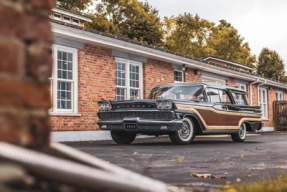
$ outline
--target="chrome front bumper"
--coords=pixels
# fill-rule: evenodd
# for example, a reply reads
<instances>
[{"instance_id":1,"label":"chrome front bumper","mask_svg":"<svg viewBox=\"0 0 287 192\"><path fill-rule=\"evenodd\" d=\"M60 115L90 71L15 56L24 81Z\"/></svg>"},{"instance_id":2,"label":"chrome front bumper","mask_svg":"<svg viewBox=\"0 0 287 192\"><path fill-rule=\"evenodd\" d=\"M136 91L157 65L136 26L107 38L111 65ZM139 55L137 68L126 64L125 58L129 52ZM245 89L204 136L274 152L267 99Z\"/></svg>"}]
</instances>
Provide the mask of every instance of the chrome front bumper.
<instances>
[{"instance_id":1,"label":"chrome front bumper","mask_svg":"<svg viewBox=\"0 0 287 192\"><path fill-rule=\"evenodd\" d=\"M163 120L153 120L149 119L131 118L125 118L121 120L113 120L109 121L105 120L104 121L100 120L96 122L99 126L101 130L125 131L137 131L142 132L146 131L151 132L155 131L156 132L163 131L168 132L177 131L181 128L182 124L182 120L178 119L170 120L171 121ZM134 124L136 125L136 129L127 129L127 125L132 125L130 124Z\"/></svg>"}]
</instances>

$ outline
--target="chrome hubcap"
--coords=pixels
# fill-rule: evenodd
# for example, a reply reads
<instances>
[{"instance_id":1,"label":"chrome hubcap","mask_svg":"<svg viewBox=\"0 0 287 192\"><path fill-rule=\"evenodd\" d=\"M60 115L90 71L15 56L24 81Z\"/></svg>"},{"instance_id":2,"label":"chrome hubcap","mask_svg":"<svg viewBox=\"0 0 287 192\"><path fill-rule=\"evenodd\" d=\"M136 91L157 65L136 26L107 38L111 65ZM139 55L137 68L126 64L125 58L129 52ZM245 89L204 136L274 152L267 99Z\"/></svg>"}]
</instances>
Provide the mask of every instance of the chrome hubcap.
<instances>
[{"instance_id":1,"label":"chrome hubcap","mask_svg":"<svg viewBox=\"0 0 287 192\"><path fill-rule=\"evenodd\" d=\"M183 122L181 129L179 130L179 134L181 138L185 139L189 137L190 133L190 129L187 123Z\"/></svg>"}]
</instances>

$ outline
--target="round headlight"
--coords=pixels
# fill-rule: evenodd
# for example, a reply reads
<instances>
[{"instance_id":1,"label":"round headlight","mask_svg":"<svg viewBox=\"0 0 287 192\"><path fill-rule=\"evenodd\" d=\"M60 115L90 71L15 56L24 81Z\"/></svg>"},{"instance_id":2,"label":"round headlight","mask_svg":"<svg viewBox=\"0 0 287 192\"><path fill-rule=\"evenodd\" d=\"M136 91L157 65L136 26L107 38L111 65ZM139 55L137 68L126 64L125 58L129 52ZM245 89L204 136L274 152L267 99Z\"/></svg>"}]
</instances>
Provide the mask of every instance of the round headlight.
<instances>
[{"instance_id":1,"label":"round headlight","mask_svg":"<svg viewBox=\"0 0 287 192\"><path fill-rule=\"evenodd\" d=\"M158 101L157 104L157 108L159 109L163 109L163 102L162 101Z\"/></svg>"},{"instance_id":2,"label":"round headlight","mask_svg":"<svg viewBox=\"0 0 287 192\"><path fill-rule=\"evenodd\" d=\"M99 105L99 109L102 110L106 109L105 108L105 104L104 103L100 103Z\"/></svg>"},{"instance_id":3,"label":"round headlight","mask_svg":"<svg viewBox=\"0 0 287 192\"><path fill-rule=\"evenodd\" d=\"M164 104L163 108L166 109L171 109L172 107L172 103L169 101L165 101Z\"/></svg>"},{"instance_id":4,"label":"round headlight","mask_svg":"<svg viewBox=\"0 0 287 192\"><path fill-rule=\"evenodd\" d=\"M110 103L105 103L105 110L111 110L112 107Z\"/></svg>"}]
</instances>

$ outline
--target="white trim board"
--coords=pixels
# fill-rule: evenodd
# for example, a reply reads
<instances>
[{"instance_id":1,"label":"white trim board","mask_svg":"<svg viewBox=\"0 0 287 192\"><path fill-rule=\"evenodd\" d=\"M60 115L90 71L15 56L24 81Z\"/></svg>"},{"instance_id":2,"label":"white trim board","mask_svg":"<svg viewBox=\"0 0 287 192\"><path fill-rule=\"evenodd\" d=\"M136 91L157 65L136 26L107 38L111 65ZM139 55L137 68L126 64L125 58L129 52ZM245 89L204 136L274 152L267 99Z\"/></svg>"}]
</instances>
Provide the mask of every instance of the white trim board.
<instances>
[{"instance_id":1,"label":"white trim board","mask_svg":"<svg viewBox=\"0 0 287 192\"><path fill-rule=\"evenodd\" d=\"M93 131L52 131L51 134L51 141L54 142L67 142L86 141L95 141L108 140L112 140L110 133L110 131L95 130ZM137 135L136 139L137 138L145 138L152 137L154 136L141 135Z\"/></svg>"},{"instance_id":2,"label":"white trim board","mask_svg":"<svg viewBox=\"0 0 287 192\"><path fill-rule=\"evenodd\" d=\"M275 127L263 127L261 130L261 132L271 132L275 131L274 128Z\"/></svg>"}]
</instances>

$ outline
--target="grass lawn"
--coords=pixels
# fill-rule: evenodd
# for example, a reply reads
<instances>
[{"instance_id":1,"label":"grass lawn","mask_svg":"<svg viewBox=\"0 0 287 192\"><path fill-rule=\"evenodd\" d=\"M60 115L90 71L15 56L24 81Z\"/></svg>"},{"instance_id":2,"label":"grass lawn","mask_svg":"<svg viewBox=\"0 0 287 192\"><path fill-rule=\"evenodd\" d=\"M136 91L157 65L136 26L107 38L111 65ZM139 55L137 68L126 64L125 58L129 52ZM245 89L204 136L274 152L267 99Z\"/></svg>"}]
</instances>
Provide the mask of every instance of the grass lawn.
<instances>
[{"instance_id":1,"label":"grass lawn","mask_svg":"<svg viewBox=\"0 0 287 192\"><path fill-rule=\"evenodd\" d=\"M286 192L287 190L287 175L285 174L281 175L280 175L276 178L266 180L262 180L257 182L243 183L236 183L232 187L228 181L227 184L218 191L221 192Z\"/></svg>"}]
</instances>

